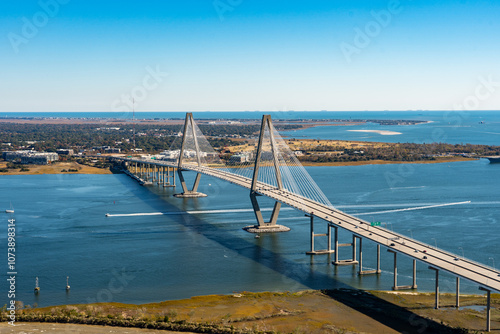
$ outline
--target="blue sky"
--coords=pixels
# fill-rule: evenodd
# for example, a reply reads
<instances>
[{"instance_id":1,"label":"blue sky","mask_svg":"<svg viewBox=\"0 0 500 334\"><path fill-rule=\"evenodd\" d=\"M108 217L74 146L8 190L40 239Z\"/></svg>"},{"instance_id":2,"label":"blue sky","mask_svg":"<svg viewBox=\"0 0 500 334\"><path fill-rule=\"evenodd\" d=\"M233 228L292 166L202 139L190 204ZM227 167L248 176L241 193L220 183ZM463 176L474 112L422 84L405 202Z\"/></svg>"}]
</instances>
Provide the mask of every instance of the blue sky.
<instances>
[{"instance_id":1,"label":"blue sky","mask_svg":"<svg viewBox=\"0 0 500 334\"><path fill-rule=\"evenodd\" d=\"M0 59L2 70L0 111L124 111L130 109L130 100L134 96L136 110L143 111L336 110L401 110L414 109L447 110L464 106L469 109L500 109L500 1L419 1L415 0L365 1L346 0L272 1L250 0L121 1L65 0L17 1L9 0L0 2Z\"/></svg>"}]
</instances>

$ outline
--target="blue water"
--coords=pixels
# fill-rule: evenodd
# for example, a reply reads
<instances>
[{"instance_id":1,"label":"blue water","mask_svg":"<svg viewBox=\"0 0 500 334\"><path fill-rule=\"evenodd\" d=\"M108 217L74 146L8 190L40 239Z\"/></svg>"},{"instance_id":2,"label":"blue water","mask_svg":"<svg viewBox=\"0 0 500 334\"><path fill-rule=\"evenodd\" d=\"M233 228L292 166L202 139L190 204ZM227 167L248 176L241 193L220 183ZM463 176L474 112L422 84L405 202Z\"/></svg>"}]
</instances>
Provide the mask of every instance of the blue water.
<instances>
[{"instance_id":1,"label":"blue water","mask_svg":"<svg viewBox=\"0 0 500 334\"><path fill-rule=\"evenodd\" d=\"M259 119L264 114L271 114L274 119L348 119L410 120L429 121L429 123L414 125L388 125L384 126L373 123L348 126L323 126L294 131L283 132L283 135L294 138L353 140L381 142L396 142L426 143L439 142L457 144L473 144L500 145L500 111L391 111L321 112L271 111L261 112L194 112L195 119L230 119L234 118L245 119ZM1 113L0 117L38 117L111 118L132 119L132 112L40 112L14 112L10 113ZM185 112L137 112L136 118L150 119L159 118L184 118ZM401 133L397 135L382 135L374 133L353 132L349 130L383 130Z\"/></svg>"},{"instance_id":2,"label":"blue water","mask_svg":"<svg viewBox=\"0 0 500 334\"><path fill-rule=\"evenodd\" d=\"M436 142L456 144L471 144L500 145L500 111L469 111L465 112L451 111L447 112L423 112L396 113L392 112L382 113L363 114L363 119L392 119L425 120L430 122L413 125L381 125L374 123L368 123L360 125L342 126L323 126L294 131L283 132L283 135L293 138L328 139L363 141L402 143L432 143ZM358 132L353 130L366 130L389 131L399 133L395 135L386 135L370 132Z\"/></svg>"},{"instance_id":3,"label":"blue water","mask_svg":"<svg viewBox=\"0 0 500 334\"><path fill-rule=\"evenodd\" d=\"M144 303L218 293L228 294L237 291L275 291L345 287L361 287L367 289L390 289L392 285L392 256L382 251L382 275L358 277L354 267L336 267L330 264L331 259L327 255L311 257L304 254L309 248L309 221L302 213L285 207L280 214L279 222L292 228L290 232L263 236L259 239L241 229L245 226L255 224L253 212L234 213L230 210L251 207L247 190L203 175L200 190L209 197L196 199L179 199L172 196L175 189L140 186L125 175L40 175L36 176L2 176L0 186L0 204L7 208L11 200L14 207L17 227L17 299L27 304L47 305L101 301ZM311 167L307 169L335 207L352 214L373 213L359 217L370 220L383 221L390 229L491 266L500 265L500 236L497 232L500 223L499 164L490 164L484 160L444 164L374 165L351 167ZM432 291L434 273L419 263L417 283L420 291ZM400 257L399 284L411 283L411 259ZM383 211L464 201L472 201L468 204L390 213L376 213ZM365 268L375 267L375 245L367 241L363 244ZM172 214L159 216L105 217L105 213L144 213L167 212ZM0 278L1 303L7 303L6 261L4 256L5 266ZM442 273L440 282L442 291L454 291L454 277ZM218 214L177 214L187 210L228 210ZM462 281L462 292L479 293L477 285ZM0 253L6 254L6 226L0 236ZM37 297L33 293L36 275L40 279L41 292ZM327 225L317 220L317 234L325 230ZM348 258L349 248L340 248L340 258ZM65 293L66 276L70 276L71 292ZM341 242L349 242L350 234L340 232ZM316 239L317 249L326 248L325 240ZM273 203L261 197L261 207L271 207ZM0 219L7 225L8 214L1 214ZM188 181L193 179L192 173L187 173Z\"/></svg>"}]
</instances>

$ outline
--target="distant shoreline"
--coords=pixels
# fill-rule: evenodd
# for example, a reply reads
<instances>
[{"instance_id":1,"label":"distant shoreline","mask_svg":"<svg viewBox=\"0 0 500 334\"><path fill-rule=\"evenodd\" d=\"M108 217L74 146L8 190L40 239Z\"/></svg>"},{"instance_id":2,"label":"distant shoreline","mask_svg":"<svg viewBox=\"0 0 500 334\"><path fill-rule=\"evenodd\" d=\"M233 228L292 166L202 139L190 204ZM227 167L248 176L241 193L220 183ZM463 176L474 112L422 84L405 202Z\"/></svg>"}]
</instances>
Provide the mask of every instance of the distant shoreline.
<instances>
[{"instance_id":1,"label":"distant shoreline","mask_svg":"<svg viewBox=\"0 0 500 334\"><path fill-rule=\"evenodd\" d=\"M454 162L473 161L479 159L460 157L452 157L448 158L441 158L434 160L408 161L399 161L377 160L358 161L338 162L312 163L311 162L303 161L300 163L304 166L312 167L327 166L351 166L374 165L399 164L426 164L441 163Z\"/></svg>"},{"instance_id":2,"label":"distant shoreline","mask_svg":"<svg viewBox=\"0 0 500 334\"><path fill-rule=\"evenodd\" d=\"M69 174L89 174L100 175L113 174L109 169L107 169L92 167L78 164L75 162L67 162L41 166L39 165L25 165L30 170L26 172L22 172L18 169L10 169L6 172L0 173L0 176L5 175L46 175ZM401 164L419 164L442 163L472 161L477 159L458 157L452 157L450 158L442 158L434 160L410 161L395 161L377 160L359 161L337 162L314 163L305 161L300 163L304 166L309 167L324 167L322 166L338 167L372 165ZM6 162L2 161L0 164L0 168L5 168ZM77 171L67 171L70 169L77 169ZM61 171L66 169L66 172Z\"/></svg>"}]
</instances>

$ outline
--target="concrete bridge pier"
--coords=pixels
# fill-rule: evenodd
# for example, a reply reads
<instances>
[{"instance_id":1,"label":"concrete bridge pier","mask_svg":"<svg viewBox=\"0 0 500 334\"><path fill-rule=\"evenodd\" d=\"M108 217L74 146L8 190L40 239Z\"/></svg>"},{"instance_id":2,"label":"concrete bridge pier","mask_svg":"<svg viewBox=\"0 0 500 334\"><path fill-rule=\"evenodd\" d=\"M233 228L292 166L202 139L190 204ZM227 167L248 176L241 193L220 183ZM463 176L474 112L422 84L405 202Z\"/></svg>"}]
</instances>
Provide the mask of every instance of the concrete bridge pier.
<instances>
[{"instance_id":1,"label":"concrete bridge pier","mask_svg":"<svg viewBox=\"0 0 500 334\"><path fill-rule=\"evenodd\" d=\"M359 268L358 275L381 274L380 263L380 246L381 245L377 244L377 268L374 270L363 270L363 266L362 261L363 257L362 250L362 238L360 238L359 260Z\"/></svg>"},{"instance_id":2,"label":"concrete bridge pier","mask_svg":"<svg viewBox=\"0 0 500 334\"><path fill-rule=\"evenodd\" d=\"M314 229L314 215L310 214L305 214L306 217L310 217L310 235L311 237L310 242L311 250L305 253L308 255L316 255L333 253L334 252L331 248L331 225L327 223L327 233L319 234L315 234ZM314 239L316 237L321 237L326 235L327 239L327 249L325 250L315 250Z\"/></svg>"},{"instance_id":3,"label":"concrete bridge pier","mask_svg":"<svg viewBox=\"0 0 500 334\"><path fill-rule=\"evenodd\" d=\"M140 166L141 173L140 174L139 180L141 183L141 185L149 185L153 184L150 182L151 177L150 170L151 167L149 163L141 163Z\"/></svg>"},{"instance_id":4,"label":"concrete bridge pier","mask_svg":"<svg viewBox=\"0 0 500 334\"><path fill-rule=\"evenodd\" d=\"M486 331L489 332L491 331L491 290L481 287L479 287L479 290L486 291L487 295L487 299L486 318Z\"/></svg>"},{"instance_id":5,"label":"concrete bridge pier","mask_svg":"<svg viewBox=\"0 0 500 334\"><path fill-rule=\"evenodd\" d=\"M207 195L203 193L197 191L199 184L201 176L201 174L197 173L192 189L190 191L187 187L181 168L178 168L177 171L183 192L182 193L174 194L175 197L182 198L191 198L206 197Z\"/></svg>"},{"instance_id":6,"label":"concrete bridge pier","mask_svg":"<svg viewBox=\"0 0 500 334\"><path fill-rule=\"evenodd\" d=\"M155 184L159 186L163 185L163 187L175 187L175 167L165 166L160 164L140 161L131 161L130 163L124 164L126 171L125 173L131 177L136 180L142 185L150 185Z\"/></svg>"},{"instance_id":7,"label":"concrete bridge pier","mask_svg":"<svg viewBox=\"0 0 500 334\"><path fill-rule=\"evenodd\" d=\"M392 290L396 291L398 290L402 290L417 289L416 278L416 260L413 260L413 284L411 285L397 285L397 252L390 249L387 250L387 251L394 254L394 281L393 285Z\"/></svg>"},{"instance_id":8,"label":"concrete bridge pier","mask_svg":"<svg viewBox=\"0 0 500 334\"><path fill-rule=\"evenodd\" d=\"M269 222L264 221L262 213L259 205L257 200L257 196L261 196L258 193L251 191L250 196L251 201L256 219L258 224L244 227L243 229L248 232L253 233L266 233L285 232L290 231L290 228L282 225L278 225L277 222L278 217L281 206L281 202L276 201L273 208Z\"/></svg>"},{"instance_id":9,"label":"concrete bridge pier","mask_svg":"<svg viewBox=\"0 0 500 334\"><path fill-rule=\"evenodd\" d=\"M172 175L171 172L171 168L168 166L164 167L163 168L163 187L175 187L175 177L174 170L172 167ZM172 183L171 181L170 179L172 179ZM165 173L166 170L166 175Z\"/></svg>"},{"instance_id":10,"label":"concrete bridge pier","mask_svg":"<svg viewBox=\"0 0 500 334\"><path fill-rule=\"evenodd\" d=\"M143 163L144 175L144 177L143 177L146 182L149 182L149 164L145 163Z\"/></svg>"},{"instance_id":11,"label":"concrete bridge pier","mask_svg":"<svg viewBox=\"0 0 500 334\"><path fill-rule=\"evenodd\" d=\"M163 184L163 180L162 180L164 177L164 167L162 166L157 166L158 173L158 177L157 184L158 186Z\"/></svg>"},{"instance_id":12,"label":"concrete bridge pier","mask_svg":"<svg viewBox=\"0 0 500 334\"><path fill-rule=\"evenodd\" d=\"M353 234L353 236L352 243L347 243L339 244L338 239L338 227L334 225L330 225L334 228L334 248L335 258L332 264L339 266L340 265L354 265L358 263L358 262L356 258L356 240L357 236ZM338 248L340 247L352 247L352 259L340 260L339 261Z\"/></svg>"},{"instance_id":13,"label":"concrete bridge pier","mask_svg":"<svg viewBox=\"0 0 500 334\"><path fill-rule=\"evenodd\" d=\"M439 270L440 269L429 266L428 268L435 271L435 309L439 309Z\"/></svg>"}]
</instances>

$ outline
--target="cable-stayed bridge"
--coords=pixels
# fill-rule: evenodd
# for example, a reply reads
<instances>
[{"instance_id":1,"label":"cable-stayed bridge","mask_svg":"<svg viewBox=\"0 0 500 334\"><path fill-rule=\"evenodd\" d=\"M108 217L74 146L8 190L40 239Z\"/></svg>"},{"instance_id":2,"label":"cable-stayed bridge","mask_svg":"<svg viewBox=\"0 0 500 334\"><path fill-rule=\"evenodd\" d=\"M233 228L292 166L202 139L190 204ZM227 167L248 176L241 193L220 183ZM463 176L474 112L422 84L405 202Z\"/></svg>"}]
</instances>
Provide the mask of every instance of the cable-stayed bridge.
<instances>
[{"instance_id":1,"label":"cable-stayed bridge","mask_svg":"<svg viewBox=\"0 0 500 334\"><path fill-rule=\"evenodd\" d=\"M183 133L179 139L181 143L174 142L169 160L147 160L135 158L113 158L122 162L127 169L126 173L145 185L155 183L166 186L175 186L174 170L177 172L183 192L174 196L181 197L203 197L207 195L198 192L198 186L202 175L207 175L250 189L250 197L257 224L245 227L248 232L257 233L279 232L288 231L288 227L277 224L281 205L285 204L305 213L311 220L311 254L334 253L333 265L358 265L360 275L380 273L380 249L383 245L394 257L394 289L416 289L416 261L426 264L430 269L435 271L435 307L439 309L439 272L444 271L456 276L456 306L459 307L460 277L476 283L480 289L487 292L487 329L490 329L490 295L492 291L500 291L500 272L495 269L389 230L380 226L374 226L369 222L335 209L304 168L274 127L270 116L263 115L258 143L254 145L243 145L241 151L225 162L220 159L219 153L214 150L196 124L191 113L187 113ZM413 259L413 284L408 286L397 286L397 260L398 254L405 255ZM369 240L377 244L377 270L363 271L363 240ZM269 220L264 220L258 201L258 196L265 196L273 199L275 203ZM314 234L314 217L327 222L328 230L327 234ZM314 251L314 238L325 235L328 239L328 248L323 251ZM340 244L338 238L338 228L342 228L352 233L352 243ZM352 259L339 260L338 249L342 245L352 247ZM192 171L197 173L192 187L188 188L183 175L184 171ZM334 238L332 247L332 228Z\"/></svg>"}]
</instances>

